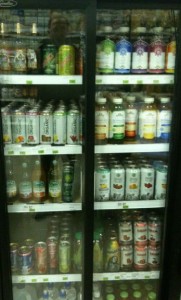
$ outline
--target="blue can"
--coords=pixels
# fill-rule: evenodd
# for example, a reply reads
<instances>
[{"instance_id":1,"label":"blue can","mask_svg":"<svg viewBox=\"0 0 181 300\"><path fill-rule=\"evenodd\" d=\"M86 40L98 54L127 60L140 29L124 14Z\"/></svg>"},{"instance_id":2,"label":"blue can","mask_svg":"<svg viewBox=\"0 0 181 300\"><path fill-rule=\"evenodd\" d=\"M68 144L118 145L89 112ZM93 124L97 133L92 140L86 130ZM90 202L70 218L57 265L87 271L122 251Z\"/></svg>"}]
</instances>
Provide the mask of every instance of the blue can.
<instances>
[{"instance_id":1,"label":"blue can","mask_svg":"<svg viewBox=\"0 0 181 300\"><path fill-rule=\"evenodd\" d=\"M115 65L114 72L120 74L130 73L131 66L131 62L132 44L124 37L116 44L115 57Z\"/></svg>"},{"instance_id":2,"label":"blue can","mask_svg":"<svg viewBox=\"0 0 181 300\"><path fill-rule=\"evenodd\" d=\"M32 274L33 268L33 261L32 252L30 248L26 246L21 246L18 251L18 263L20 274L24 275L28 275Z\"/></svg>"},{"instance_id":3,"label":"blue can","mask_svg":"<svg viewBox=\"0 0 181 300\"><path fill-rule=\"evenodd\" d=\"M10 243L10 252L11 264L11 268L12 274L17 274L18 270L18 249L19 245L16 243Z\"/></svg>"}]
</instances>

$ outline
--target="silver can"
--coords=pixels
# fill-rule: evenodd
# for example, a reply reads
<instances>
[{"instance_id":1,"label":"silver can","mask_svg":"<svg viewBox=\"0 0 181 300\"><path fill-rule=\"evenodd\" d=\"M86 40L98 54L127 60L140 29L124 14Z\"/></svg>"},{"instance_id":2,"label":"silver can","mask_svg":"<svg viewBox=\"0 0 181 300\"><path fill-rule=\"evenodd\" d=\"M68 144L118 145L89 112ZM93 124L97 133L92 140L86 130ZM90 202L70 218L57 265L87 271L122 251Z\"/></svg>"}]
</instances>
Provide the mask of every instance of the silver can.
<instances>
[{"instance_id":1,"label":"silver can","mask_svg":"<svg viewBox=\"0 0 181 300\"><path fill-rule=\"evenodd\" d=\"M154 187L155 171L154 169L151 165L147 164L146 164L141 167L141 182L140 187L141 185L140 192L140 199L143 200L148 200L153 199L154 195Z\"/></svg>"},{"instance_id":2,"label":"silver can","mask_svg":"<svg viewBox=\"0 0 181 300\"><path fill-rule=\"evenodd\" d=\"M39 144L40 140L40 119L39 112L37 108L32 108L34 109L29 109L26 113L26 136L27 144L31 145L35 145Z\"/></svg>"},{"instance_id":3,"label":"silver can","mask_svg":"<svg viewBox=\"0 0 181 300\"><path fill-rule=\"evenodd\" d=\"M80 113L78 107L75 105L71 105L71 106L68 112L67 117L67 144L76 145L74 144L79 144L79 128L80 130L79 121Z\"/></svg>"},{"instance_id":4,"label":"silver can","mask_svg":"<svg viewBox=\"0 0 181 300\"><path fill-rule=\"evenodd\" d=\"M40 144L52 144L53 140L53 122L52 111L51 107L48 107L46 108L40 112Z\"/></svg>"},{"instance_id":5,"label":"silver can","mask_svg":"<svg viewBox=\"0 0 181 300\"><path fill-rule=\"evenodd\" d=\"M125 199L128 200L137 200L139 199L140 191L140 168L136 166L138 165L132 164L131 164L126 167L126 184Z\"/></svg>"},{"instance_id":6,"label":"silver can","mask_svg":"<svg viewBox=\"0 0 181 300\"><path fill-rule=\"evenodd\" d=\"M53 144L58 145L62 145L66 144L67 125L67 118L65 105L59 105L59 106L53 113Z\"/></svg>"},{"instance_id":7,"label":"silver can","mask_svg":"<svg viewBox=\"0 0 181 300\"><path fill-rule=\"evenodd\" d=\"M112 165L110 173L111 186L110 191L110 199L114 201L119 201L124 199L125 185L125 170L121 164L114 164L116 165Z\"/></svg>"}]
</instances>

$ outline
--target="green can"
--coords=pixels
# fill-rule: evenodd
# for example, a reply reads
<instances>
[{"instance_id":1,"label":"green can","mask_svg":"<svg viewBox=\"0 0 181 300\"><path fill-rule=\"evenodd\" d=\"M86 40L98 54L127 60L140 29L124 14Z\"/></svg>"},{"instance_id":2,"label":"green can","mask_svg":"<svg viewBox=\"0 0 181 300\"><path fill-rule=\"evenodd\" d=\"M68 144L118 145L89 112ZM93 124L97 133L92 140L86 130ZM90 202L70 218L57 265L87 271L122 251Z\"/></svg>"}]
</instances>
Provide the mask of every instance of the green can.
<instances>
[{"instance_id":1,"label":"green can","mask_svg":"<svg viewBox=\"0 0 181 300\"><path fill-rule=\"evenodd\" d=\"M47 44L43 49L43 74L49 75L53 75L56 74L56 64L57 50L55 45Z\"/></svg>"},{"instance_id":2,"label":"green can","mask_svg":"<svg viewBox=\"0 0 181 300\"><path fill-rule=\"evenodd\" d=\"M63 202L72 202L73 200L73 186L74 174L74 170L73 166L69 163L64 163L63 167L63 171L62 188L62 198Z\"/></svg>"},{"instance_id":3,"label":"green can","mask_svg":"<svg viewBox=\"0 0 181 300\"><path fill-rule=\"evenodd\" d=\"M75 49L73 46L69 45L63 45L59 47L58 54L58 71L59 75L74 75L75 73Z\"/></svg>"}]
</instances>

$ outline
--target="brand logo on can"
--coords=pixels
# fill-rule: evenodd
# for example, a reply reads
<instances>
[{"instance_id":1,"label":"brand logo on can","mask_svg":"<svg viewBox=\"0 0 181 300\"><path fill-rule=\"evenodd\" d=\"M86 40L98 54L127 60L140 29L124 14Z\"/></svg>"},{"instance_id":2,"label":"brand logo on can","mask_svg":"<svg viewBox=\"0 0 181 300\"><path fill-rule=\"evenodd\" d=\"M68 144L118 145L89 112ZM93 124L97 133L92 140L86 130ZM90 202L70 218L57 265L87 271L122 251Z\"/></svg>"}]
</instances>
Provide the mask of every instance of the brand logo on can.
<instances>
[{"instance_id":1,"label":"brand logo on can","mask_svg":"<svg viewBox=\"0 0 181 300\"><path fill-rule=\"evenodd\" d=\"M4 8L12 7L17 5L17 1L11 0L6 0L2 1L0 0L0 7L6 7Z\"/></svg>"}]
</instances>

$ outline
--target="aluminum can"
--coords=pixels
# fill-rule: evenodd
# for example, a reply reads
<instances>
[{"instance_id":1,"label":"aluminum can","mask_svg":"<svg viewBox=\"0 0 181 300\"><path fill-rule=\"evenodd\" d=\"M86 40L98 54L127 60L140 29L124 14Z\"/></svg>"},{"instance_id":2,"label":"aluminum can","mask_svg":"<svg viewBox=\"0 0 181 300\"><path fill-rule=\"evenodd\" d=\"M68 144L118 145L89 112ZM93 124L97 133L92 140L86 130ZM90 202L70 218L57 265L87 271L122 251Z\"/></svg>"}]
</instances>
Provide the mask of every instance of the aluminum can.
<instances>
[{"instance_id":1,"label":"aluminum can","mask_svg":"<svg viewBox=\"0 0 181 300\"><path fill-rule=\"evenodd\" d=\"M12 69L13 69L12 71L16 73L26 73L27 71L27 66L26 53L26 49L25 44L20 46L15 47L13 53L14 51L14 56Z\"/></svg>"},{"instance_id":2,"label":"aluminum can","mask_svg":"<svg viewBox=\"0 0 181 300\"><path fill-rule=\"evenodd\" d=\"M67 119L67 144L76 145L74 144L79 144L79 121L80 113L78 107L75 105L71 105L70 109L68 110Z\"/></svg>"},{"instance_id":3,"label":"aluminum can","mask_svg":"<svg viewBox=\"0 0 181 300\"><path fill-rule=\"evenodd\" d=\"M40 140L40 118L39 113L37 108L32 108L34 109L29 109L26 113L26 138L27 144L31 145L35 145L39 144Z\"/></svg>"},{"instance_id":4,"label":"aluminum can","mask_svg":"<svg viewBox=\"0 0 181 300\"><path fill-rule=\"evenodd\" d=\"M161 234L162 224L159 216L153 213L154 214L150 214L148 218L148 240L149 244L154 246L160 244L161 242Z\"/></svg>"},{"instance_id":5,"label":"aluminum can","mask_svg":"<svg viewBox=\"0 0 181 300\"><path fill-rule=\"evenodd\" d=\"M143 246L141 246L135 245L134 248L134 269L138 271L142 271L147 270L148 266L148 264L147 245Z\"/></svg>"},{"instance_id":6,"label":"aluminum can","mask_svg":"<svg viewBox=\"0 0 181 300\"><path fill-rule=\"evenodd\" d=\"M67 234L65 234L61 236L59 243L59 272L62 273L69 273L71 269L71 249L70 236Z\"/></svg>"},{"instance_id":7,"label":"aluminum can","mask_svg":"<svg viewBox=\"0 0 181 300\"><path fill-rule=\"evenodd\" d=\"M58 145L62 145L66 144L67 125L67 118L65 105L60 105L53 113L53 144Z\"/></svg>"},{"instance_id":8,"label":"aluminum can","mask_svg":"<svg viewBox=\"0 0 181 300\"><path fill-rule=\"evenodd\" d=\"M52 144L53 140L53 122L52 111L49 107L46 108L40 112L40 144Z\"/></svg>"},{"instance_id":9,"label":"aluminum can","mask_svg":"<svg viewBox=\"0 0 181 300\"><path fill-rule=\"evenodd\" d=\"M5 144L11 144L12 142L12 136L11 119L11 111L9 107L10 106L5 106L7 107L1 108L2 122L3 138L4 145Z\"/></svg>"},{"instance_id":10,"label":"aluminum can","mask_svg":"<svg viewBox=\"0 0 181 300\"><path fill-rule=\"evenodd\" d=\"M147 241L148 237L147 230L148 228L146 219L144 215L141 215L137 217L137 218L134 222L134 242L136 245L143 246L147 244Z\"/></svg>"},{"instance_id":11,"label":"aluminum can","mask_svg":"<svg viewBox=\"0 0 181 300\"><path fill-rule=\"evenodd\" d=\"M56 274L58 270L58 240L56 236L49 236L47 240L47 244L48 258L48 265L49 273L52 274Z\"/></svg>"},{"instance_id":12,"label":"aluminum can","mask_svg":"<svg viewBox=\"0 0 181 300\"><path fill-rule=\"evenodd\" d=\"M32 254L33 265L34 267L35 259L35 251L34 247L35 243L33 239L25 239L24 244L25 245L30 249Z\"/></svg>"},{"instance_id":13,"label":"aluminum can","mask_svg":"<svg viewBox=\"0 0 181 300\"><path fill-rule=\"evenodd\" d=\"M45 242L39 242L35 244L35 264L36 272L39 274L46 274L47 272L47 246Z\"/></svg>"},{"instance_id":14,"label":"aluminum can","mask_svg":"<svg viewBox=\"0 0 181 300\"><path fill-rule=\"evenodd\" d=\"M104 164L99 164L101 165L98 165L95 171L95 177L94 175L95 183L95 201L109 201L110 193L110 170L108 166Z\"/></svg>"},{"instance_id":15,"label":"aluminum can","mask_svg":"<svg viewBox=\"0 0 181 300\"><path fill-rule=\"evenodd\" d=\"M69 45L63 45L59 47L58 54L58 69L59 75L74 75L75 73L75 49L73 46Z\"/></svg>"},{"instance_id":16,"label":"aluminum can","mask_svg":"<svg viewBox=\"0 0 181 300\"><path fill-rule=\"evenodd\" d=\"M158 270L160 265L160 246L156 245L158 246L149 245L148 248L148 266L150 270Z\"/></svg>"},{"instance_id":17,"label":"aluminum can","mask_svg":"<svg viewBox=\"0 0 181 300\"><path fill-rule=\"evenodd\" d=\"M18 249L19 245L16 243L10 243L10 252L11 264L11 268L12 274L17 274L18 270Z\"/></svg>"},{"instance_id":18,"label":"aluminum can","mask_svg":"<svg viewBox=\"0 0 181 300\"><path fill-rule=\"evenodd\" d=\"M47 44L43 49L43 66L43 74L52 75L56 74L56 62L57 50L55 46L53 45Z\"/></svg>"},{"instance_id":19,"label":"aluminum can","mask_svg":"<svg viewBox=\"0 0 181 300\"><path fill-rule=\"evenodd\" d=\"M149 200L153 199L154 195L154 185L155 173L154 169L151 165L147 164L141 167L141 182L140 187L141 185L140 192L140 199L143 200Z\"/></svg>"},{"instance_id":20,"label":"aluminum can","mask_svg":"<svg viewBox=\"0 0 181 300\"><path fill-rule=\"evenodd\" d=\"M74 170L73 166L69 163L64 163L63 168L62 188L62 198L63 202L72 202L73 200L73 190L74 174Z\"/></svg>"},{"instance_id":21,"label":"aluminum can","mask_svg":"<svg viewBox=\"0 0 181 300\"><path fill-rule=\"evenodd\" d=\"M33 268L33 258L31 250L26 246L20 246L18 250L18 262L20 274L24 275L28 275L32 274Z\"/></svg>"},{"instance_id":22,"label":"aluminum can","mask_svg":"<svg viewBox=\"0 0 181 300\"><path fill-rule=\"evenodd\" d=\"M119 201L124 199L125 183L125 170L122 165L118 164L113 164L110 171L110 199L114 201Z\"/></svg>"},{"instance_id":23,"label":"aluminum can","mask_svg":"<svg viewBox=\"0 0 181 300\"><path fill-rule=\"evenodd\" d=\"M155 192L155 199L164 199L166 198L167 184L167 174L168 166L166 165L162 165L164 166L159 166L156 170L156 175Z\"/></svg>"},{"instance_id":24,"label":"aluminum can","mask_svg":"<svg viewBox=\"0 0 181 300\"><path fill-rule=\"evenodd\" d=\"M132 269L133 265L133 245L121 245L120 248L121 258L121 262L120 267L122 271L130 271Z\"/></svg>"},{"instance_id":25,"label":"aluminum can","mask_svg":"<svg viewBox=\"0 0 181 300\"><path fill-rule=\"evenodd\" d=\"M126 167L126 186L125 199L128 200L137 200L139 199L140 191L140 168L138 167L134 164L131 164Z\"/></svg>"},{"instance_id":26,"label":"aluminum can","mask_svg":"<svg viewBox=\"0 0 181 300\"><path fill-rule=\"evenodd\" d=\"M12 139L14 144L25 144L26 142L26 131L25 126L26 122L25 115L25 109L23 105L22 107L16 108L12 113Z\"/></svg>"},{"instance_id":27,"label":"aluminum can","mask_svg":"<svg viewBox=\"0 0 181 300\"><path fill-rule=\"evenodd\" d=\"M123 215L121 215L118 224L119 242L122 245L127 245L132 243L133 241L133 228L131 218L131 216L127 214Z\"/></svg>"}]
</instances>

